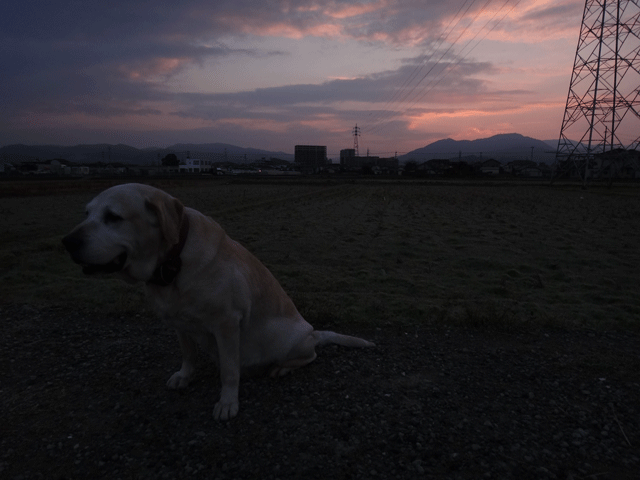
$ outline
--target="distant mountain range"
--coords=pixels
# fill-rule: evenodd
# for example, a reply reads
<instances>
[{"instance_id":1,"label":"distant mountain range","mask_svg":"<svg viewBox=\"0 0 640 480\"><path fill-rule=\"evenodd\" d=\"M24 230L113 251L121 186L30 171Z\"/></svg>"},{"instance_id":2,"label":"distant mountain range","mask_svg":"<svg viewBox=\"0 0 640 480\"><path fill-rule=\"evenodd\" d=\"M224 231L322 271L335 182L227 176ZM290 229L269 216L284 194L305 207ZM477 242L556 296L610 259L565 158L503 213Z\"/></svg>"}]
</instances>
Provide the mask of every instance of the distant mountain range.
<instances>
[{"instance_id":1,"label":"distant mountain range","mask_svg":"<svg viewBox=\"0 0 640 480\"><path fill-rule=\"evenodd\" d=\"M122 144L114 145L103 144L91 145L62 146L50 145L24 145L20 144L10 145L0 148L0 162L17 162L42 161L54 159L64 159L74 163L117 162L127 164L148 165L157 164L160 159L170 153L175 153L181 160L186 157L240 163L247 163L259 160L264 157L268 159L273 157L293 162L295 156L282 152L274 152L266 150L251 148L246 148L220 143L211 144L178 144L165 148L151 148L139 149Z\"/></svg>"},{"instance_id":2,"label":"distant mountain range","mask_svg":"<svg viewBox=\"0 0 640 480\"><path fill-rule=\"evenodd\" d=\"M226 154L228 161L233 161L240 164L246 156L246 162L251 162L265 157L268 159L272 157L293 162L295 155L279 151L275 152L262 149L240 147L233 145L221 143L210 143L208 144L176 144L164 150L178 154L180 151L183 155L189 152L191 158L201 158L213 156L217 157L220 162Z\"/></svg>"},{"instance_id":3,"label":"distant mountain range","mask_svg":"<svg viewBox=\"0 0 640 480\"><path fill-rule=\"evenodd\" d=\"M539 162L552 163L555 159L556 145L551 141L543 141L515 133L511 134L502 134L483 139L457 141L450 138L434 142L424 147L412 151L398 158L402 162L413 160L419 163L433 159L448 159L452 160L459 159L469 162L475 162L492 158L499 161L522 160L532 160Z\"/></svg>"},{"instance_id":4,"label":"distant mountain range","mask_svg":"<svg viewBox=\"0 0 640 480\"><path fill-rule=\"evenodd\" d=\"M160 159L170 153L176 154L180 160L188 157L223 162L245 163L271 157L293 162L294 154L253 148L245 148L222 143L209 144L176 144L166 148L151 148L139 149L122 144L114 145L103 144L67 146L45 145L10 145L0 148L0 162L22 162L57 159L64 159L75 163L116 162L127 164L150 165L158 163ZM437 141L399 157L401 164L412 159L419 163L432 159L459 159L469 162L474 162L493 158L500 161L521 160L532 160L539 162L552 163L555 159L556 141L542 141L515 133L496 135L486 139L456 141L451 138Z\"/></svg>"}]
</instances>

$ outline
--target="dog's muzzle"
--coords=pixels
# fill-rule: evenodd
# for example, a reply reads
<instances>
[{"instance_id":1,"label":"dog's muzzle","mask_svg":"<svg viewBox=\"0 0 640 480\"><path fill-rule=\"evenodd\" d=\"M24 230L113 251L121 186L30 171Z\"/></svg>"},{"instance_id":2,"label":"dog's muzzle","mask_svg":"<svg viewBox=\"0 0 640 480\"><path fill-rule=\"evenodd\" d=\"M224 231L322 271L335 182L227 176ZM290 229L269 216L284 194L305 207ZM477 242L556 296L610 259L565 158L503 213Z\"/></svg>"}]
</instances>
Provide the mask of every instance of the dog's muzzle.
<instances>
[{"instance_id":1,"label":"dog's muzzle","mask_svg":"<svg viewBox=\"0 0 640 480\"><path fill-rule=\"evenodd\" d=\"M83 267L83 273L89 275L97 273L103 273L107 274L111 273L115 273L123 269L127 259L127 255L126 252L123 252L110 262L101 265L91 264L81 264Z\"/></svg>"},{"instance_id":2,"label":"dog's muzzle","mask_svg":"<svg viewBox=\"0 0 640 480\"><path fill-rule=\"evenodd\" d=\"M110 261L104 264L93 264L85 262L81 256L81 252L84 246L84 242L81 235L75 233L71 233L62 239L63 245L70 254L73 261L82 266L83 273L89 275L97 273L103 273L107 274L117 272L123 269L127 260L127 253L123 252Z\"/></svg>"}]
</instances>

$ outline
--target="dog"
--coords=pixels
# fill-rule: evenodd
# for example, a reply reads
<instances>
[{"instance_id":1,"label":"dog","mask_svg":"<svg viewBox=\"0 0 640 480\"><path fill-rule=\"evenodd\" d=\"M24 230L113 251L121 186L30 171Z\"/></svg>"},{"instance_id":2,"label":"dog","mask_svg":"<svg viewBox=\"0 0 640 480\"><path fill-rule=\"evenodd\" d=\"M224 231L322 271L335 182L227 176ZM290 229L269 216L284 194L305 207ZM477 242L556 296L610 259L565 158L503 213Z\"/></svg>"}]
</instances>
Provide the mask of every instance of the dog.
<instances>
[{"instance_id":1,"label":"dog","mask_svg":"<svg viewBox=\"0 0 640 480\"><path fill-rule=\"evenodd\" d=\"M315 346L331 343L351 347L373 347L373 343L366 340L329 331L316 331L302 316L274 276L259 260L240 244L229 237L218 223L194 209L184 207L180 201L161 190L143 184L123 184L105 190L88 203L84 220L61 241L75 263L81 265L85 274L116 274L129 283L143 282L156 314L168 325L176 329L183 358L181 368L168 379L167 386L171 389L184 389L193 378L198 346L210 355L219 368L221 393L212 413L216 420L227 420L237 415L239 407L238 392L241 373L261 371L275 377L308 364L316 358Z\"/></svg>"}]
</instances>

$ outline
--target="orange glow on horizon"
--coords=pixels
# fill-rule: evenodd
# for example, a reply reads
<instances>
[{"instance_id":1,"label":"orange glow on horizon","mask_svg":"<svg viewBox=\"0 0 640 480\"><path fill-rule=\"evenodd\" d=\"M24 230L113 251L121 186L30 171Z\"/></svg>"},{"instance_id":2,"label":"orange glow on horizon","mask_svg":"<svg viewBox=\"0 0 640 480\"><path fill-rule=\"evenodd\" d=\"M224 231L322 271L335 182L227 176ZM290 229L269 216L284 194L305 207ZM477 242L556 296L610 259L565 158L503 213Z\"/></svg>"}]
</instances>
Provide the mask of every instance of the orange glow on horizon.
<instances>
[{"instance_id":1,"label":"orange glow on horizon","mask_svg":"<svg viewBox=\"0 0 640 480\"><path fill-rule=\"evenodd\" d=\"M408 117L408 130L427 130L431 128L444 120L492 117L501 117L528 114L535 116L535 114L541 115L543 111L554 110L560 110L564 108L564 103L557 101L546 103L533 103L521 105L511 105L506 108L492 108L488 107L483 109L465 109L454 111L446 111L428 112L418 115Z\"/></svg>"}]
</instances>

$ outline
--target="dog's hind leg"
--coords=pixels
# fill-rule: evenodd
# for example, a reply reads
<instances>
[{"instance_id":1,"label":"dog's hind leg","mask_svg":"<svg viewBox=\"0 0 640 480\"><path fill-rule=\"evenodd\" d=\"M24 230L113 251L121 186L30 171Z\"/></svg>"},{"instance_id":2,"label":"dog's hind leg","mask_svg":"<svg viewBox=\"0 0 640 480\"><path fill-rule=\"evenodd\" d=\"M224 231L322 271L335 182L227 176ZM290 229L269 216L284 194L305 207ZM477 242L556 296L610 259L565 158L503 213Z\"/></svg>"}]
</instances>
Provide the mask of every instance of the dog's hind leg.
<instances>
[{"instance_id":1,"label":"dog's hind leg","mask_svg":"<svg viewBox=\"0 0 640 480\"><path fill-rule=\"evenodd\" d=\"M281 364L275 366L270 372L270 376L273 377L283 376L293 370L304 366L312 362L317 356L314 350L311 356L304 358L298 358L287 361Z\"/></svg>"},{"instance_id":2,"label":"dog's hind leg","mask_svg":"<svg viewBox=\"0 0 640 480\"><path fill-rule=\"evenodd\" d=\"M290 351L286 358L282 361L277 363L270 371L270 376L273 377L283 376L293 370L304 366L312 362L317 356L315 349L317 342L317 340L312 333L308 335Z\"/></svg>"}]
</instances>

